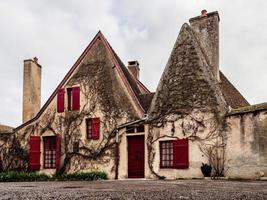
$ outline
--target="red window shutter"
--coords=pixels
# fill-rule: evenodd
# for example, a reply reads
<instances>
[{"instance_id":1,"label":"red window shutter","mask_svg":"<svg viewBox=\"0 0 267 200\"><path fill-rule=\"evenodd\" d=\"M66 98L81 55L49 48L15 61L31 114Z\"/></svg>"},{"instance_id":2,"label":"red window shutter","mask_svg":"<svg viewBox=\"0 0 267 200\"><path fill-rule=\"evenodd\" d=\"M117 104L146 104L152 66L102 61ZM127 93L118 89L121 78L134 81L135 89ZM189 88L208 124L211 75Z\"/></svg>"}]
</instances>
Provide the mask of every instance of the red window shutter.
<instances>
[{"instance_id":1,"label":"red window shutter","mask_svg":"<svg viewBox=\"0 0 267 200\"><path fill-rule=\"evenodd\" d=\"M189 152L188 143L188 139L178 139L173 141L173 160L174 168L183 169L185 169L189 167Z\"/></svg>"},{"instance_id":2,"label":"red window shutter","mask_svg":"<svg viewBox=\"0 0 267 200\"><path fill-rule=\"evenodd\" d=\"M79 110L80 108L80 87L74 87L72 90L72 96L73 94L72 99L73 102L72 106L72 110Z\"/></svg>"},{"instance_id":3,"label":"red window shutter","mask_svg":"<svg viewBox=\"0 0 267 200\"><path fill-rule=\"evenodd\" d=\"M58 90L57 99L57 112L62 113L60 112L64 112L64 89L60 89Z\"/></svg>"},{"instance_id":4,"label":"red window shutter","mask_svg":"<svg viewBox=\"0 0 267 200\"><path fill-rule=\"evenodd\" d=\"M30 136L29 147L29 169L32 170L39 170L40 168L40 143L41 139L40 141L40 136Z\"/></svg>"},{"instance_id":5,"label":"red window shutter","mask_svg":"<svg viewBox=\"0 0 267 200\"><path fill-rule=\"evenodd\" d=\"M99 139L100 133L100 118L92 118L92 139L96 140Z\"/></svg>"},{"instance_id":6,"label":"red window shutter","mask_svg":"<svg viewBox=\"0 0 267 200\"><path fill-rule=\"evenodd\" d=\"M60 135L56 135L56 168L59 169L60 167L60 162L61 148L61 136Z\"/></svg>"}]
</instances>

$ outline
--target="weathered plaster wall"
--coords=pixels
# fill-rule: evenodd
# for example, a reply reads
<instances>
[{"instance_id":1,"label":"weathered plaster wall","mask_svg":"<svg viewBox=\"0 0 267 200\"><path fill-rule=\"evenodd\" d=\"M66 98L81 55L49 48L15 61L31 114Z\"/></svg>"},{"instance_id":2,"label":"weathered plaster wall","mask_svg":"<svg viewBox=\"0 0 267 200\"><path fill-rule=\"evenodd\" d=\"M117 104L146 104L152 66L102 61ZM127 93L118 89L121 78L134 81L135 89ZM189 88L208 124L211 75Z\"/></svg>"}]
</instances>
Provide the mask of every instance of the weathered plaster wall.
<instances>
[{"instance_id":1,"label":"weathered plaster wall","mask_svg":"<svg viewBox=\"0 0 267 200\"><path fill-rule=\"evenodd\" d=\"M152 127L147 124L146 143L146 153L147 163L152 162L153 169L158 175L163 176L169 179L188 178L199 178L203 177L202 173L200 169L202 163L209 163L209 161L203 150L205 151L206 145L210 144L214 144L214 137L216 138L218 127L216 127L216 121L211 113L192 113L191 116L185 116L179 119L175 119L175 115L173 118L169 118L165 125L161 127ZM160 168L160 141L173 140L178 139L176 138L182 139L187 138L189 141L189 169L164 169ZM148 150L150 145L148 137L153 136L152 150L153 148L154 158L149 157ZM146 178L155 178L155 177L148 165L146 167Z\"/></svg>"},{"instance_id":2,"label":"weathered plaster wall","mask_svg":"<svg viewBox=\"0 0 267 200\"><path fill-rule=\"evenodd\" d=\"M57 134L61 134L61 165L65 165L65 172L100 170L106 171L110 178L115 178L116 172L116 146L114 130L117 126L141 117L140 112L136 107L120 77L109 53L100 38L92 47L80 65L62 88L66 89L69 87L80 86L80 111L67 111L67 93L65 89L65 112L61 113L57 113L57 97L54 98L39 118L39 119L23 128L16 133L20 139L23 148L28 152L28 140L30 135L48 136ZM99 140L88 140L86 137L86 129L85 118L99 117L101 122L100 125L100 136ZM41 138L41 171L50 174L55 172L55 170L48 170L43 168L43 138ZM73 146L74 142L79 142L79 148L78 152L73 152ZM66 162L66 156L70 156L69 162Z\"/></svg>"},{"instance_id":3,"label":"weathered plaster wall","mask_svg":"<svg viewBox=\"0 0 267 200\"><path fill-rule=\"evenodd\" d=\"M227 145L226 149L227 165L228 170L226 172L226 176L233 178L258 178L262 176L267 176L267 116L267 111L252 112L244 114L238 114L231 116L227 116L227 122L229 125L229 130L227 138Z\"/></svg>"}]
</instances>

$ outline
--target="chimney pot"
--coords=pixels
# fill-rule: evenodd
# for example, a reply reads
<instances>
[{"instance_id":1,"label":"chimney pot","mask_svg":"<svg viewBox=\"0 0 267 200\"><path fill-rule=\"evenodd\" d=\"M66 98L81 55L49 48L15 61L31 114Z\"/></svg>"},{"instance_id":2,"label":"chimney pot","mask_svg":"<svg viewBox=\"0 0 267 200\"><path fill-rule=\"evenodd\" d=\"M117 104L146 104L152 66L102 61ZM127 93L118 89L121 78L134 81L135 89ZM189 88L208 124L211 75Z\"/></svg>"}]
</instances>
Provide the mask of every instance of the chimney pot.
<instances>
[{"instance_id":1,"label":"chimney pot","mask_svg":"<svg viewBox=\"0 0 267 200\"><path fill-rule=\"evenodd\" d=\"M34 62L37 63L38 63L38 58L35 56L33 59Z\"/></svg>"},{"instance_id":2,"label":"chimney pot","mask_svg":"<svg viewBox=\"0 0 267 200\"><path fill-rule=\"evenodd\" d=\"M207 9L206 11L205 9L201 11L201 16L207 16Z\"/></svg>"}]
</instances>

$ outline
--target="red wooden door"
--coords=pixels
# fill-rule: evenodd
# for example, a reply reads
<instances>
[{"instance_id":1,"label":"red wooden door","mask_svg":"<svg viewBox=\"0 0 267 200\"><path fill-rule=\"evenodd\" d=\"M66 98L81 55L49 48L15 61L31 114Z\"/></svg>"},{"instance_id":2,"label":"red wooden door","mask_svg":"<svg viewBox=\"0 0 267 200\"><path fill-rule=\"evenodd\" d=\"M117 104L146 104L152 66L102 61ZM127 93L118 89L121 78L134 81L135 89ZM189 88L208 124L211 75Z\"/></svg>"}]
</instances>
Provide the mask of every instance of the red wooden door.
<instances>
[{"instance_id":1,"label":"red wooden door","mask_svg":"<svg viewBox=\"0 0 267 200\"><path fill-rule=\"evenodd\" d=\"M144 178L144 136L142 135L138 136L129 136L127 137L128 143L128 178Z\"/></svg>"}]
</instances>

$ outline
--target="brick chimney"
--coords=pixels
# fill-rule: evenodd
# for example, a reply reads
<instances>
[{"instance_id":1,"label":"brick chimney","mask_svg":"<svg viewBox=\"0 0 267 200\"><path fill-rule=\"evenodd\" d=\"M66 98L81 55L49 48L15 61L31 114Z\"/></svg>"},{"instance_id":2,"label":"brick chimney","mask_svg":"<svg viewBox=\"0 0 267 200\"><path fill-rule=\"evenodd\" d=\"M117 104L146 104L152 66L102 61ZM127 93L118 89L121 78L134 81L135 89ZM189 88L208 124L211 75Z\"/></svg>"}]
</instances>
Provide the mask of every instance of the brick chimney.
<instances>
[{"instance_id":1,"label":"brick chimney","mask_svg":"<svg viewBox=\"0 0 267 200\"><path fill-rule=\"evenodd\" d=\"M129 61L128 64L128 69L133 76L138 80L139 80L139 74L140 70L138 61Z\"/></svg>"},{"instance_id":2,"label":"brick chimney","mask_svg":"<svg viewBox=\"0 0 267 200\"><path fill-rule=\"evenodd\" d=\"M23 87L23 123L33 118L37 113L40 109L41 101L41 65L38 64L38 58L34 57L35 58L31 59L24 60L24 66Z\"/></svg>"},{"instance_id":3,"label":"brick chimney","mask_svg":"<svg viewBox=\"0 0 267 200\"><path fill-rule=\"evenodd\" d=\"M205 51L208 58L208 61L212 69L211 69L214 75L217 79L219 81L220 81L219 72L219 22L220 20L219 15L217 11L208 13L206 10L201 10L201 15L190 19L189 21L191 26L198 36L201 43L201 45Z\"/></svg>"}]
</instances>

